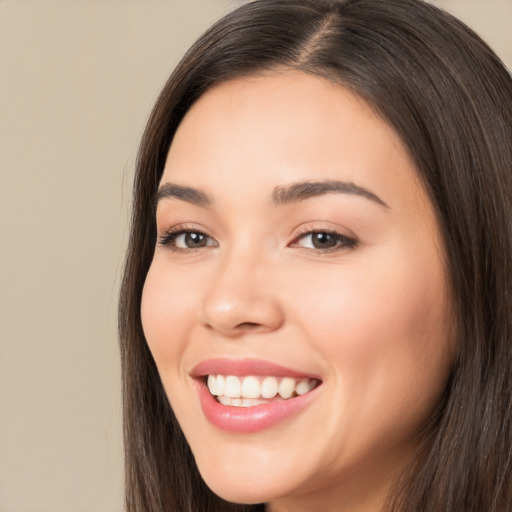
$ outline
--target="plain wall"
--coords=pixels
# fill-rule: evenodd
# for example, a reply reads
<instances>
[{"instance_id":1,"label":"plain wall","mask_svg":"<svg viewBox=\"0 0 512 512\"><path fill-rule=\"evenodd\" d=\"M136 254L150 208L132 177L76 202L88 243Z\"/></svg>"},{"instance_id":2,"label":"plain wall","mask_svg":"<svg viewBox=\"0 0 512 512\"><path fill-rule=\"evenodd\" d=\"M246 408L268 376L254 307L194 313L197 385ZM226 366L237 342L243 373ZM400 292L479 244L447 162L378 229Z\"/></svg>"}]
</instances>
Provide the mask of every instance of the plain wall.
<instances>
[{"instance_id":1,"label":"plain wall","mask_svg":"<svg viewBox=\"0 0 512 512\"><path fill-rule=\"evenodd\" d=\"M213 20L242 2L231 0L94 0L0 0L0 512L111 512L123 510L120 382L116 325L117 292L127 234L130 189L138 140L156 95L184 51ZM512 0L440 0L433 2L458 15L486 39L512 69Z\"/></svg>"}]
</instances>

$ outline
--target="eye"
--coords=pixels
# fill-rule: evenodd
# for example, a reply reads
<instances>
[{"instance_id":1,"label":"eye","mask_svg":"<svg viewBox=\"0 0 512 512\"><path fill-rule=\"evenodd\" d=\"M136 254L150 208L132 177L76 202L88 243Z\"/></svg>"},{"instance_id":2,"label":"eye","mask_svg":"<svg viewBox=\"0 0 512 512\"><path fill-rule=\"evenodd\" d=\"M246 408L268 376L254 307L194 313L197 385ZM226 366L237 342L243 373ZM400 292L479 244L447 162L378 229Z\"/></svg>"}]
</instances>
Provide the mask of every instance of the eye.
<instances>
[{"instance_id":1,"label":"eye","mask_svg":"<svg viewBox=\"0 0 512 512\"><path fill-rule=\"evenodd\" d=\"M187 251L204 248L205 247L216 247L217 243L210 237L201 231L189 229L171 229L160 236L158 242L160 246L168 248L175 251Z\"/></svg>"},{"instance_id":2,"label":"eye","mask_svg":"<svg viewBox=\"0 0 512 512\"><path fill-rule=\"evenodd\" d=\"M319 251L329 252L353 247L357 245L357 241L342 234L337 232L326 230L311 230L298 235L289 246L298 247Z\"/></svg>"}]
</instances>

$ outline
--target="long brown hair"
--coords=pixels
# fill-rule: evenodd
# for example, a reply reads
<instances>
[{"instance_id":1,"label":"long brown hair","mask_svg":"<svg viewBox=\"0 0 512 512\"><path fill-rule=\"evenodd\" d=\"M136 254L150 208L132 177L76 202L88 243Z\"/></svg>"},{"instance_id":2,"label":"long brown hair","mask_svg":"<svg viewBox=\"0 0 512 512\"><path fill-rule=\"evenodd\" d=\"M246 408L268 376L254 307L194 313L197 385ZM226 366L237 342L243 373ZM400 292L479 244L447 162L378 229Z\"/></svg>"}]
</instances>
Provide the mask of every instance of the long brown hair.
<instances>
[{"instance_id":1,"label":"long brown hair","mask_svg":"<svg viewBox=\"0 0 512 512\"><path fill-rule=\"evenodd\" d=\"M264 510L264 505L232 505L215 496L202 481L189 448L170 407L142 332L140 313L141 292L153 254L156 236L153 200L174 133L190 106L212 85L236 77L284 67L328 78L349 88L366 101L393 127L409 150L436 211L447 254L447 273L453 294L458 353L446 391L418 454L399 480L387 506L391 510L422 512L504 512L512 507L512 78L502 63L479 37L454 17L420 0L258 0L244 5L218 22L195 43L170 77L155 105L142 140L135 177L131 234L121 292L119 316L123 380L127 511L132 512L216 512Z\"/></svg>"}]
</instances>

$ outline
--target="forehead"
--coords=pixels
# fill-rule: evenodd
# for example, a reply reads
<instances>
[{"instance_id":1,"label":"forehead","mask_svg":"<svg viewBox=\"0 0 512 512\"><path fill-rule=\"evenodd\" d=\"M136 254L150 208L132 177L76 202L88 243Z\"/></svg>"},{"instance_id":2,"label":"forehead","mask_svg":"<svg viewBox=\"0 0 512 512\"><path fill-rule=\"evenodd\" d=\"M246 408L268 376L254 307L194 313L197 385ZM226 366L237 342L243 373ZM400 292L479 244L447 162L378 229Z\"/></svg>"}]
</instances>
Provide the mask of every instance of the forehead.
<instances>
[{"instance_id":1,"label":"forehead","mask_svg":"<svg viewBox=\"0 0 512 512\"><path fill-rule=\"evenodd\" d=\"M300 181L324 179L342 179L381 190L381 197L387 195L387 189L407 188L409 193L416 193L419 185L415 169L399 137L362 99L345 87L318 77L297 72L288 72L239 78L216 85L200 97L181 122L169 151L162 181L184 182L188 185L208 187L210 182L213 188L224 180L224 189L242 193L244 181L250 180L248 192L253 192L255 182L267 187Z\"/></svg>"}]
</instances>

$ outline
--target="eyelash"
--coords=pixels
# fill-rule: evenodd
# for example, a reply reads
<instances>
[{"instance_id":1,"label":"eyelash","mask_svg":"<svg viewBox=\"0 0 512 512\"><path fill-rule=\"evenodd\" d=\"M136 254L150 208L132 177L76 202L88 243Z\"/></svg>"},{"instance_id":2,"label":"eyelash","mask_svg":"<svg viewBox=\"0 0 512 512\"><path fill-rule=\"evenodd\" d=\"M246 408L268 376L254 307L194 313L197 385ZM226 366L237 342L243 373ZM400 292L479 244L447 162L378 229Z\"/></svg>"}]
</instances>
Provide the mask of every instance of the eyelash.
<instances>
[{"instance_id":1,"label":"eyelash","mask_svg":"<svg viewBox=\"0 0 512 512\"><path fill-rule=\"evenodd\" d=\"M325 249L315 248L304 248L314 252L329 253L354 248L358 245L358 241L354 238L349 237L333 230L325 229L315 229L305 228L299 231L293 240L289 245L293 247L296 246L298 241L304 239L308 236L321 235L328 235L334 238L336 246Z\"/></svg>"},{"instance_id":2,"label":"eyelash","mask_svg":"<svg viewBox=\"0 0 512 512\"><path fill-rule=\"evenodd\" d=\"M197 229L182 227L167 229L163 234L158 237L158 245L174 252L193 252L208 246L209 245L196 248L180 248L173 245L178 237L182 235L193 234L200 235L212 240L207 234Z\"/></svg>"},{"instance_id":3,"label":"eyelash","mask_svg":"<svg viewBox=\"0 0 512 512\"><path fill-rule=\"evenodd\" d=\"M337 245L326 249L316 248L303 248L316 253L329 253L354 248L358 245L358 241L354 238L352 238L332 230L326 229L310 229L306 228L298 232L292 241L289 245L291 247L297 247L300 240L304 240L308 236L313 236L317 234L322 235L327 235L333 237ZM182 235L194 234L206 237L206 239L213 240L210 236L200 230L191 228L178 227L166 230L163 234L158 237L158 245L174 252L187 253L194 252L207 247L215 247L218 243L192 248L184 248L176 247L175 243L177 238Z\"/></svg>"}]
</instances>

